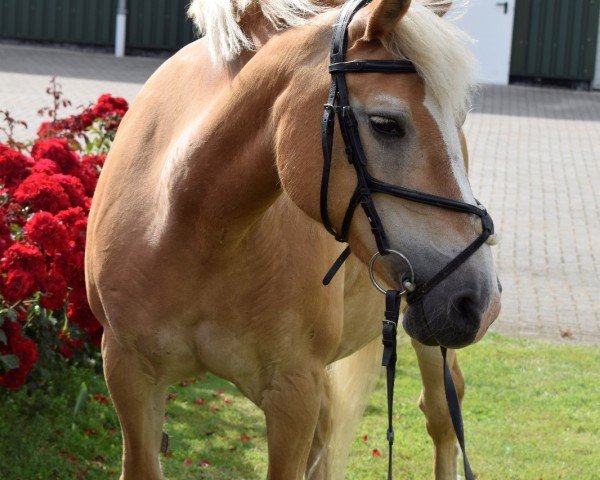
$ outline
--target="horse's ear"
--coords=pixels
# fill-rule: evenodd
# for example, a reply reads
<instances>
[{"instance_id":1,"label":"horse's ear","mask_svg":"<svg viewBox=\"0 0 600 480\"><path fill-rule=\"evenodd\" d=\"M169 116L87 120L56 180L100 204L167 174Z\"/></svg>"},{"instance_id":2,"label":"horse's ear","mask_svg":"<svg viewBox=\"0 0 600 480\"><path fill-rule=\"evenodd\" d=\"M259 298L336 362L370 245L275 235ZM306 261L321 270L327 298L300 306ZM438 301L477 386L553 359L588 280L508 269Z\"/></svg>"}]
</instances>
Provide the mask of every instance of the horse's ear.
<instances>
[{"instance_id":1,"label":"horse's ear","mask_svg":"<svg viewBox=\"0 0 600 480\"><path fill-rule=\"evenodd\" d=\"M370 41L384 38L391 33L397 24L406 13L411 3L411 0L378 0L374 3L374 7L369 19L364 40Z\"/></svg>"},{"instance_id":2,"label":"horse's ear","mask_svg":"<svg viewBox=\"0 0 600 480\"><path fill-rule=\"evenodd\" d=\"M451 0L443 0L437 2L433 4L433 7L435 12L438 16L443 17L449 11L452 6L453 1Z\"/></svg>"}]
</instances>

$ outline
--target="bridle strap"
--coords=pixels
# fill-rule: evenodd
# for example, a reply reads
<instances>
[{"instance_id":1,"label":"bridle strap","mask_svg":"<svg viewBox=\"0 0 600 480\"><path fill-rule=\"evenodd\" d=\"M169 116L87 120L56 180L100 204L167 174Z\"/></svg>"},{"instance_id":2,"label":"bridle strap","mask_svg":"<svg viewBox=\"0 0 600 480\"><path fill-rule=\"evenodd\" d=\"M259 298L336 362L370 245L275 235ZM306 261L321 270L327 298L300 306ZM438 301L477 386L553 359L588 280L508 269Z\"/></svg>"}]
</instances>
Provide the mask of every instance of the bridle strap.
<instances>
[{"instance_id":1,"label":"bridle strap","mask_svg":"<svg viewBox=\"0 0 600 480\"><path fill-rule=\"evenodd\" d=\"M348 72L361 73L417 73L416 69L413 63L407 60L377 60L373 61L369 60L352 60L354 61L332 63L329 67L329 72L332 73Z\"/></svg>"},{"instance_id":2,"label":"bridle strap","mask_svg":"<svg viewBox=\"0 0 600 480\"><path fill-rule=\"evenodd\" d=\"M460 403L452 375L447 363L447 349L444 347L440 347L443 359L444 383L445 395L453 427L463 455L463 464L465 476L465 480L475 480L467 457L462 417Z\"/></svg>"},{"instance_id":3,"label":"bridle strap","mask_svg":"<svg viewBox=\"0 0 600 480\"><path fill-rule=\"evenodd\" d=\"M386 367L387 406L388 422L387 438L388 442L388 480L392 480L392 453L394 440L393 419L393 402L397 355L397 330L401 301L400 292L393 290L386 291L386 303L385 318L383 321L382 336L383 348L382 366Z\"/></svg>"},{"instance_id":4,"label":"bridle strap","mask_svg":"<svg viewBox=\"0 0 600 480\"><path fill-rule=\"evenodd\" d=\"M351 247L347 246L329 269L322 282L325 286L329 285L329 284L335 275L347 259L351 253Z\"/></svg>"},{"instance_id":5,"label":"bridle strap","mask_svg":"<svg viewBox=\"0 0 600 480\"><path fill-rule=\"evenodd\" d=\"M423 296L434 288L464 263L466 259L472 255L489 238L490 234L489 230L484 230L470 245L461 252L433 277L426 282L417 287L416 290L407 294L407 301L409 304L413 304L421 300Z\"/></svg>"}]
</instances>

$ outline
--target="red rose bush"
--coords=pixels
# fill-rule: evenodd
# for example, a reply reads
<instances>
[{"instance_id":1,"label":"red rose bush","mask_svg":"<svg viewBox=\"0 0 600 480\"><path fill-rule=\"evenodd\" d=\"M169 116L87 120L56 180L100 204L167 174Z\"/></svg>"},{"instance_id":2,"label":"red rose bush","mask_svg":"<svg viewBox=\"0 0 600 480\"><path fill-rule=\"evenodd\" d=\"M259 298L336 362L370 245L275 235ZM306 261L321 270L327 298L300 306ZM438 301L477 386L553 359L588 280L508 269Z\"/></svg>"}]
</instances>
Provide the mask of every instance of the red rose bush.
<instances>
[{"instance_id":1,"label":"red rose bush","mask_svg":"<svg viewBox=\"0 0 600 480\"><path fill-rule=\"evenodd\" d=\"M127 101L107 94L77 115L61 118L53 110L52 121L41 124L36 140L29 146L10 138L0 146L0 390L16 390L27 384L35 386L58 361L84 362L96 357L103 329L92 314L87 301L84 278L84 254L87 219L94 190L108 150L121 120L128 108Z\"/></svg>"}]
</instances>

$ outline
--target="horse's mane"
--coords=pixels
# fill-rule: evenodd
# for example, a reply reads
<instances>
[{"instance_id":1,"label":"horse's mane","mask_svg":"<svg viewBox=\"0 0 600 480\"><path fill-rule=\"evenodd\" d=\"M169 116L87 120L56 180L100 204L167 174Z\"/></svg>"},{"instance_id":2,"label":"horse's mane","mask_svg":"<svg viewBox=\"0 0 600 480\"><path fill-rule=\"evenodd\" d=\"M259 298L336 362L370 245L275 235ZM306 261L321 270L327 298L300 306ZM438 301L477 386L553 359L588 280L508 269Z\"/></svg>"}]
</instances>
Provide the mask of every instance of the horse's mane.
<instances>
[{"instance_id":1,"label":"horse's mane","mask_svg":"<svg viewBox=\"0 0 600 480\"><path fill-rule=\"evenodd\" d=\"M188 10L188 14L194 22L199 32L206 37L211 55L216 60L232 60L240 54L242 50L255 48L253 44L238 23L251 5L258 4L264 17L277 29L283 29L303 24L310 18L324 9L313 0L193 0Z\"/></svg>"},{"instance_id":2,"label":"horse's mane","mask_svg":"<svg viewBox=\"0 0 600 480\"><path fill-rule=\"evenodd\" d=\"M437 10L446 10L450 0L413 0L410 8L385 46L398 57L410 59L416 66L419 73L438 101L442 111L460 120L469 106L474 84L473 75L475 60L468 46L471 38L450 21L435 14ZM192 0L188 12L198 29L207 39L211 56L216 60L228 61L234 59L244 50L255 47L239 25L241 18L251 5L258 5L266 19L278 30L303 24L316 14L326 9L322 3L336 4L342 2L306 0ZM454 3L466 4L465 0L454 0Z\"/></svg>"}]
</instances>

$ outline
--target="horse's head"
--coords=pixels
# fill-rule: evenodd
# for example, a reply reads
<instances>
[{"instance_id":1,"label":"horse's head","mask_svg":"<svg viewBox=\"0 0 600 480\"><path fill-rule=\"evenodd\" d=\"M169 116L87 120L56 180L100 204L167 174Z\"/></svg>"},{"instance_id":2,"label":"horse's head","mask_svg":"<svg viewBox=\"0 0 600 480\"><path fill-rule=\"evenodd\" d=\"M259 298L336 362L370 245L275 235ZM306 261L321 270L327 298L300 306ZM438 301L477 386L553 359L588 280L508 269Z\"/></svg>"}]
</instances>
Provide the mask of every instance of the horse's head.
<instances>
[{"instance_id":1,"label":"horse's head","mask_svg":"<svg viewBox=\"0 0 600 480\"><path fill-rule=\"evenodd\" d=\"M416 66L418 74L361 73L345 75L350 105L356 119L369 175L383 182L476 206L465 168L466 156L461 129L470 94L472 60L459 31L422 4L408 0L378 0L358 12L348 29L348 47L346 59L377 60L410 59ZM331 29L321 28L321 34L309 32L315 39L304 44L303 61L291 74L289 86L276 105L278 136L278 168L283 185L298 205L313 218L321 220L319 205L322 159L320 134L316 132L330 80L325 59L323 42L329 42ZM409 307L404 316L404 327L412 337L424 343L458 348L479 339L498 315L500 303L499 287L489 245L482 245L453 272ZM436 275L482 232L481 217L375 192L372 197L386 234L389 248L402 252L412 264L417 284L422 284ZM327 207L332 226L340 233L349 202L357 185L357 171L346 159L343 139L338 130L334 138ZM348 240L354 253L367 263L377 248L367 216L358 208L348 229ZM407 263L397 256L387 254L377 264L378 273L390 287L402 290L409 271ZM438 2L444 11L450 2Z\"/></svg>"}]
</instances>

